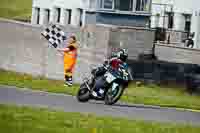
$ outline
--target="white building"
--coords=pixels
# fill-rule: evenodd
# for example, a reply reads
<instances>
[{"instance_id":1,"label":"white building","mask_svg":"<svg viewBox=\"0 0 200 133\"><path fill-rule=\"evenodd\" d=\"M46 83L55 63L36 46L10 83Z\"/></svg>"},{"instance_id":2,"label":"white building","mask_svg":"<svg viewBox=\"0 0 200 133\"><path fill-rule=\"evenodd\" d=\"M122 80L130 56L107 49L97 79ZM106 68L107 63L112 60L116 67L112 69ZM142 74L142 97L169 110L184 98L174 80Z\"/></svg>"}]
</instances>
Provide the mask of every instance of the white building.
<instances>
[{"instance_id":1,"label":"white building","mask_svg":"<svg viewBox=\"0 0 200 133\"><path fill-rule=\"evenodd\" d=\"M77 25L79 25L80 19L81 9L83 6L81 0L71 0L69 3L69 0L33 0L32 7L32 18L31 22L34 24L39 24L43 25L48 23L50 22L54 22L64 24L69 24L69 23L76 26ZM85 5L87 4L85 3L84 3Z\"/></svg>"},{"instance_id":2,"label":"white building","mask_svg":"<svg viewBox=\"0 0 200 133\"><path fill-rule=\"evenodd\" d=\"M94 24L98 23L103 24L107 24L127 26L141 26L143 27L149 24L149 22L151 14L151 1L153 0L33 0L32 11L32 21L31 19L32 24L39 24L44 25L50 22L56 22L64 25L69 24L76 26L81 26L87 24Z\"/></svg>"},{"instance_id":3,"label":"white building","mask_svg":"<svg viewBox=\"0 0 200 133\"><path fill-rule=\"evenodd\" d=\"M194 32L195 34L194 40L196 49L197 48L200 48L200 40L199 36L200 30L200 0L153 0L152 3L152 9L151 26L152 28L159 27L163 27L165 28L179 31L183 31Z\"/></svg>"}]
</instances>

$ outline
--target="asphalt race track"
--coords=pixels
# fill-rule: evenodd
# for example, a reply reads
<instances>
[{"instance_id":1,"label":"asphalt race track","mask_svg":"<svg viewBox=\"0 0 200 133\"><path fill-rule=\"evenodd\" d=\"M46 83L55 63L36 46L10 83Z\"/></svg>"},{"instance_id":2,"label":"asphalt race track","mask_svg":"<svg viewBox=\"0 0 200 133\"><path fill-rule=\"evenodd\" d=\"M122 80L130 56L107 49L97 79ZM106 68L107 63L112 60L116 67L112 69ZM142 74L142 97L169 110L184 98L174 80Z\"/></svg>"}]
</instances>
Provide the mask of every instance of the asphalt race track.
<instances>
[{"instance_id":1,"label":"asphalt race track","mask_svg":"<svg viewBox=\"0 0 200 133\"><path fill-rule=\"evenodd\" d=\"M100 116L105 116L120 117L137 120L144 120L162 122L168 122L185 123L196 125L200 125L200 112L184 111L178 110L171 108L163 108L150 106L136 105L131 105L119 103L115 105L111 106L104 105L102 102L91 101L88 103L79 103L76 99L75 97L67 95L61 94L48 93L46 92L34 91L27 89L18 89L15 87L0 86L0 104L12 104L16 105L21 106L42 107L58 110L68 112L72 112L91 113Z\"/></svg>"}]
</instances>

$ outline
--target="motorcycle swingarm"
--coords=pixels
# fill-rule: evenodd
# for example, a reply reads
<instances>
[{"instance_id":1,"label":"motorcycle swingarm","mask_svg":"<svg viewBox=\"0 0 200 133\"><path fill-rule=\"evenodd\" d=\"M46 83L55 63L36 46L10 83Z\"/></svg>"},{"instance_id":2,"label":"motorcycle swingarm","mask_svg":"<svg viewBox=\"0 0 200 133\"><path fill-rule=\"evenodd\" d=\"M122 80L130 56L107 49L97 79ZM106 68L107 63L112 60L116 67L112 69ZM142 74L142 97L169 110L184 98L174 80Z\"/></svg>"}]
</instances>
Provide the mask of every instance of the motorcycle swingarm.
<instances>
[{"instance_id":1,"label":"motorcycle swingarm","mask_svg":"<svg viewBox=\"0 0 200 133\"><path fill-rule=\"evenodd\" d=\"M88 89L89 90L91 91L93 89L89 86L88 81L84 81L84 83Z\"/></svg>"}]
</instances>

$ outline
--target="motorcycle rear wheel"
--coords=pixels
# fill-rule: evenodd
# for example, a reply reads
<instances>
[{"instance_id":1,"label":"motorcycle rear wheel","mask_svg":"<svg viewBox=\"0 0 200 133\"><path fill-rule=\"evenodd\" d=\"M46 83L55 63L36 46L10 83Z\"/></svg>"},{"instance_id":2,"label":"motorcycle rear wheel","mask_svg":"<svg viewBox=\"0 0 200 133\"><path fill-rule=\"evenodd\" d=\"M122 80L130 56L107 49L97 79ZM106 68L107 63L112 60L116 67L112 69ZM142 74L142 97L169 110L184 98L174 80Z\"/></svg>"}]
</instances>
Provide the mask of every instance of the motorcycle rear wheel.
<instances>
[{"instance_id":1,"label":"motorcycle rear wheel","mask_svg":"<svg viewBox=\"0 0 200 133\"><path fill-rule=\"evenodd\" d=\"M77 100L80 102L88 102L90 98L90 92L85 84L82 84L80 87L80 88L77 94Z\"/></svg>"}]
</instances>

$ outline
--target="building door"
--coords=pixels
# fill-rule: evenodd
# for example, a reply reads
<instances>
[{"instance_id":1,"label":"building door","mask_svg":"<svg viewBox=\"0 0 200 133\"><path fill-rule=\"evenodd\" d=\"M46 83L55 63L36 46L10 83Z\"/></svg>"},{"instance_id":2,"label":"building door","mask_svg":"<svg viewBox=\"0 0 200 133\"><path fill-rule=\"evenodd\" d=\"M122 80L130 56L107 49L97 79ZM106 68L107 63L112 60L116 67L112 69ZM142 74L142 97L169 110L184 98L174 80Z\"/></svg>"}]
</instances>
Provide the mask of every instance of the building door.
<instances>
[{"instance_id":1,"label":"building door","mask_svg":"<svg viewBox=\"0 0 200 133\"><path fill-rule=\"evenodd\" d=\"M35 23L39 24L40 20L40 8L36 8L37 20L37 22Z\"/></svg>"}]
</instances>

